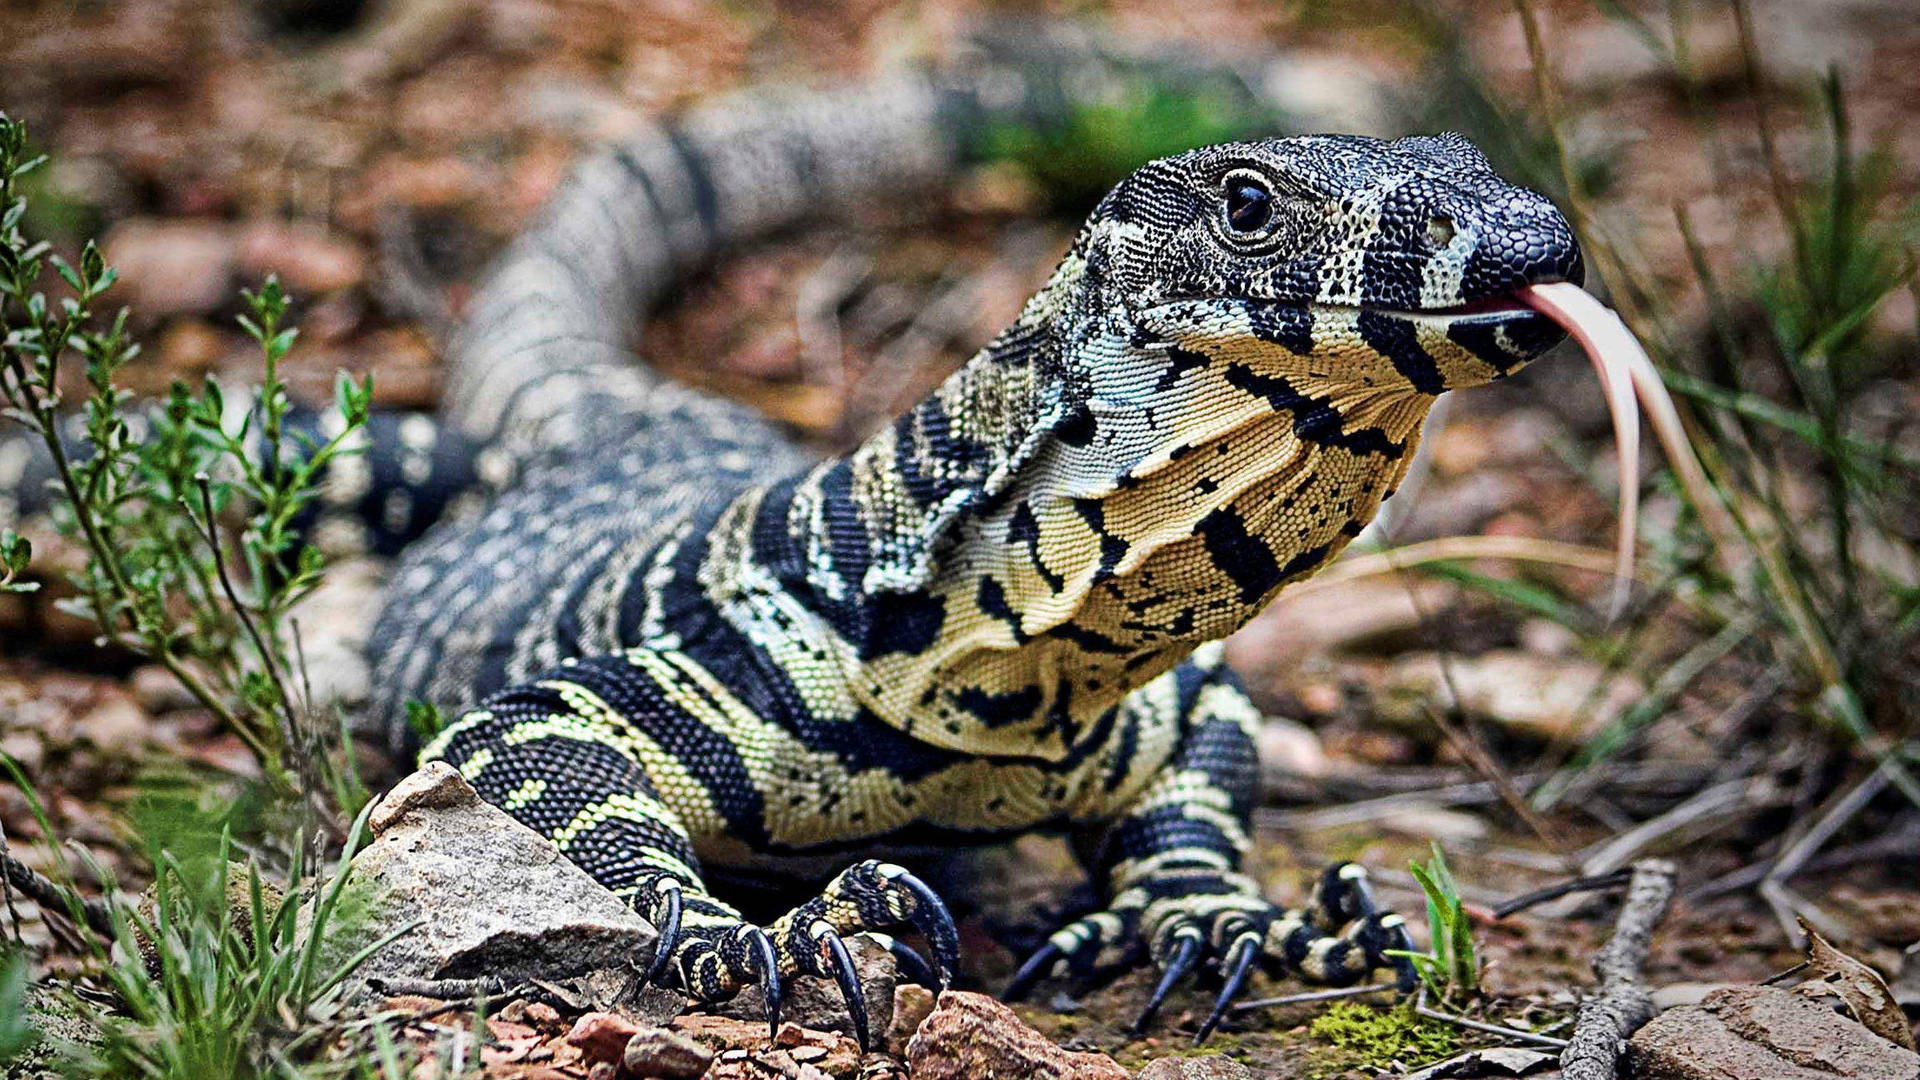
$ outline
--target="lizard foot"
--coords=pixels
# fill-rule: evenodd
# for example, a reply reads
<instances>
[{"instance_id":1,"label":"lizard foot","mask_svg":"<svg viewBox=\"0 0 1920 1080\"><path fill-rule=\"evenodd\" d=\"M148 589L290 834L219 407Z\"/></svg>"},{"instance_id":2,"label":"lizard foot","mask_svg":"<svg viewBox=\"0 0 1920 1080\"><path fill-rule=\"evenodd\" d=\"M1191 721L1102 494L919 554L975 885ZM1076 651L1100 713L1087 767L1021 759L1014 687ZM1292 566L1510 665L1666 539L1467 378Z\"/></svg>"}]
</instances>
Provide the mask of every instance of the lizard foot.
<instances>
[{"instance_id":1,"label":"lizard foot","mask_svg":"<svg viewBox=\"0 0 1920 1080\"><path fill-rule=\"evenodd\" d=\"M800 974L832 978L840 988L863 1053L870 1045L868 1009L844 936L909 925L927 939L934 953L932 962L887 935L873 934L897 956L907 977L931 982L937 991L949 984L958 961L958 935L946 906L924 882L899 866L868 859L851 867L829 882L820 895L798 906L764 929L746 922L738 912L704 895L691 895L669 876L657 879L646 889L660 937L650 977L667 976L697 1000L712 1001L727 997L757 981L767 1001L770 1027L777 1031L781 981Z\"/></svg>"},{"instance_id":2,"label":"lizard foot","mask_svg":"<svg viewBox=\"0 0 1920 1080\"><path fill-rule=\"evenodd\" d=\"M1106 910L1084 917L1056 932L1016 973L1005 994L1011 1000L1023 997L1043 979L1061 973L1092 977L1116 972L1150 955L1162 976L1134 1025L1135 1032L1145 1029L1176 985L1207 961L1217 970L1223 984L1211 1011L1195 1037L1196 1044L1210 1036L1243 988L1256 963L1331 986L1351 985L1378 969L1393 968L1403 991L1411 991L1416 976L1408 959L1387 954L1413 947L1401 916L1377 910L1362 867L1342 863L1323 873L1308 904L1300 910L1282 909L1261 898L1256 882L1244 875L1213 870L1163 871L1129 884L1117 893Z\"/></svg>"}]
</instances>

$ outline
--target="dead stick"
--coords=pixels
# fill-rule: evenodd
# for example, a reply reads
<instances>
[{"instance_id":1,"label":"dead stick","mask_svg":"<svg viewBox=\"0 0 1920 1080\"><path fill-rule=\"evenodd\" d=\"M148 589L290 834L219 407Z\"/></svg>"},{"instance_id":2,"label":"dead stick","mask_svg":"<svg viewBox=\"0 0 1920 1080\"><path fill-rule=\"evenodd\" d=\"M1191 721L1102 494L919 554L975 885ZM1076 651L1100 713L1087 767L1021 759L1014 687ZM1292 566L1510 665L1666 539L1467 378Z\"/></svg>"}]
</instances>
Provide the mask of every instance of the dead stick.
<instances>
[{"instance_id":1,"label":"dead stick","mask_svg":"<svg viewBox=\"0 0 1920 1080\"><path fill-rule=\"evenodd\" d=\"M107 902L100 899L85 899L22 863L9 852L0 851L0 862L7 885L40 905L43 912L54 911L70 917L77 917L88 929L109 938L114 934L113 918Z\"/></svg>"},{"instance_id":2,"label":"dead stick","mask_svg":"<svg viewBox=\"0 0 1920 1080\"><path fill-rule=\"evenodd\" d=\"M1612 937L1595 957L1592 965L1599 982L1598 992L1581 1003L1572 1035L1560 1058L1563 1080L1615 1080L1619 1058L1627 1038L1656 1014L1652 999L1642 982L1642 970L1653 933L1671 904L1677 874L1674 865L1666 860L1648 859L1634 862L1627 895Z\"/></svg>"}]
</instances>

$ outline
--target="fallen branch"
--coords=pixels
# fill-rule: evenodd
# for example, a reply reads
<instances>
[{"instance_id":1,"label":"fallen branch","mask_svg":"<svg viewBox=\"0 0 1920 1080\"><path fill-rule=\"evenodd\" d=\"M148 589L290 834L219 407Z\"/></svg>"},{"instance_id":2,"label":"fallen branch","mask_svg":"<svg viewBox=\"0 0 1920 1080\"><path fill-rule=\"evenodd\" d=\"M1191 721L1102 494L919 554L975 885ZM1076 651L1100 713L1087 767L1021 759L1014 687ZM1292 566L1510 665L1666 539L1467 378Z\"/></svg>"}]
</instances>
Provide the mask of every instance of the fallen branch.
<instances>
[{"instance_id":1,"label":"fallen branch","mask_svg":"<svg viewBox=\"0 0 1920 1080\"><path fill-rule=\"evenodd\" d=\"M1493 914L1496 919L1504 919L1538 905L1573 893L1615 888L1629 883L1631 873L1623 870L1598 875L1575 878L1544 887L1503 902L1494 908Z\"/></svg>"},{"instance_id":2,"label":"fallen branch","mask_svg":"<svg viewBox=\"0 0 1920 1080\"><path fill-rule=\"evenodd\" d=\"M1665 837L1703 822L1712 822L1760 808L1766 804L1758 794L1760 786L1758 778L1747 775L1709 787L1665 812L1641 823L1583 854L1581 869L1583 875L1593 877L1608 874L1627 864L1633 856Z\"/></svg>"},{"instance_id":3,"label":"fallen branch","mask_svg":"<svg viewBox=\"0 0 1920 1080\"><path fill-rule=\"evenodd\" d=\"M516 985L500 977L431 979L396 977L374 977L367 979L369 988L376 992L394 996L416 996L442 1001L456 1001L470 1004L475 997L500 995L506 993Z\"/></svg>"},{"instance_id":4,"label":"fallen branch","mask_svg":"<svg viewBox=\"0 0 1920 1080\"><path fill-rule=\"evenodd\" d=\"M43 912L56 912L71 917L77 917L89 929L110 939L115 935L110 906L102 899L85 899L22 863L9 852L0 851L0 865L4 865L4 876L7 885L37 903Z\"/></svg>"},{"instance_id":5,"label":"fallen branch","mask_svg":"<svg viewBox=\"0 0 1920 1080\"><path fill-rule=\"evenodd\" d=\"M1595 957L1592 965L1599 982L1598 992L1581 1003L1572 1036L1560 1059L1564 1080L1614 1080L1624 1041L1657 1013L1649 993L1642 984L1642 970L1654 931L1670 906L1677 876L1673 863L1663 860L1649 859L1636 862L1613 936Z\"/></svg>"}]
</instances>

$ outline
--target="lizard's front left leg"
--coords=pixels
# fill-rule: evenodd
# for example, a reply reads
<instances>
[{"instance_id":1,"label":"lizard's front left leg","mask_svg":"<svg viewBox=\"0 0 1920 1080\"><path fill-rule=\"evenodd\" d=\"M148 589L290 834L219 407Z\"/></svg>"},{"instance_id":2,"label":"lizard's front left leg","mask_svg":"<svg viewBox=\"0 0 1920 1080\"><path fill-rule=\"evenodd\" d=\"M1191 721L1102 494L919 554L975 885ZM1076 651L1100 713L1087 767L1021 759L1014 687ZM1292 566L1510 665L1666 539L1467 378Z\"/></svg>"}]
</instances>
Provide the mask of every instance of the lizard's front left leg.
<instances>
[{"instance_id":1,"label":"lizard's front left leg","mask_svg":"<svg viewBox=\"0 0 1920 1080\"><path fill-rule=\"evenodd\" d=\"M497 694L450 725L422 751L422 760L443 759L467 776L481 796L550 839L563 854L653 922L660 934L645 977L677 986L699 1001L724 1000L750 984L762 988L771 1028L777 1029L782 985L798 973L831 978L838 983L863 1050L869 1042L866 1004L843 936L904 925L916 928L935 950L932 967L904 945L888 941L907 974L944 990L957 962L957 935L946 908L927 885L902 868L869 860L855 865L830 882L823 892L765 929L706 891L684 815L716 812L716 796L684 763L662 752L674 735L662 714L641 711L630 716L608 703L634 700L618 680L633 678L620 660L594 659L569 667L563 673Z\"/></svg>"},{"instance_id":2,"label":"lizard's front left leg","mask_svg":"<svg viewBox=\"0 0 1920 1080\"><path fill-rule=\"evenodd\" d=\"M1269 902L1241 867L1250 846L1248 831L1258 772L1254 738L1260 715L1223 666L1208 671L1189 707L1187 734L1174 758L1099 839L1093 867L1107 888L1107 908L1061 928L1017 973L1006 995L1021 997L1043 978L1062 972L1089 976L1118 970L1150 955L1162 975L1134 1028L1144 1029L1174 987L1204 962L1217 966L1223 986L1195 1041L1202 1041L1215 1029L1257 963L1332 985L1348 985L1383 967L1394 967L1409 990L1412 972L1409 962L1386 954L1412 946L1400 916L1377 912L1360 866L1336 865L1323 874L1306 908L1288 911Z\"/></svg>"}]
</instances>

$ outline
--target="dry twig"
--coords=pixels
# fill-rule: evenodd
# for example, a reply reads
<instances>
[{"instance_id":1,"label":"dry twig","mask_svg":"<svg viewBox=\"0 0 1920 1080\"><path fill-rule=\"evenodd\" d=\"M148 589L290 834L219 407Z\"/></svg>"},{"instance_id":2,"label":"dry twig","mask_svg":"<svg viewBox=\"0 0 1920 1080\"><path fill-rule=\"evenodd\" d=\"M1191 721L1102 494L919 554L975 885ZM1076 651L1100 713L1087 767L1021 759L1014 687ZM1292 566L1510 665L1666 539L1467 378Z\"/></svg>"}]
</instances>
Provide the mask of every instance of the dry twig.
<instances>
[{"instance_id":1,"label":"dry twig","mask_svg":"<svg viewBox=\"0 0 1920 1080\"><path fill-rule=\"evenodd\" d=\"M1564 1080L1614 1080L1622 1047L1629 1036L1656 1014L1651 996L1640 981L1652 934L1671 904L1677 873L1675 866L1666 860L1648 859L1636 862L1614 935L1595 957L1592 965L1599 980L1598 992L1582 1001L1572 1036L1560 1059Z\"/></svg>"},{"instance_id":2,"label":"dry twig","mask_svg":"<svg viewBox=\"0 0 1920 1080\"><path fill-rule=\"evenodd\" d=\"M1758 891L1775 915L1788 939L1798 948L1806 948L1807 941L1796 916L1806 919L1824 932L1839 936L1845 933L1828 915L1790 889L1786 883L1842 828L1892 781L1896 767L1890 758L1837 799L1780 854L1759 884Z\"/></svg>"},{"instance_id":3,"label":"dry twig","mask_svg":"<svg viewBox=\"0 0 1920 1080\"><path fill-rule=\"evenodd\" d=\"M90 930L110 938L114 935L113 919L108 903L100 898L82 899L68 889L27 866L8 852L0 851L0 867L4 867L4 877L8 887L36 902L44 912L58 912L63 915L78 916Z\"/></svg>"}]
</instances>

